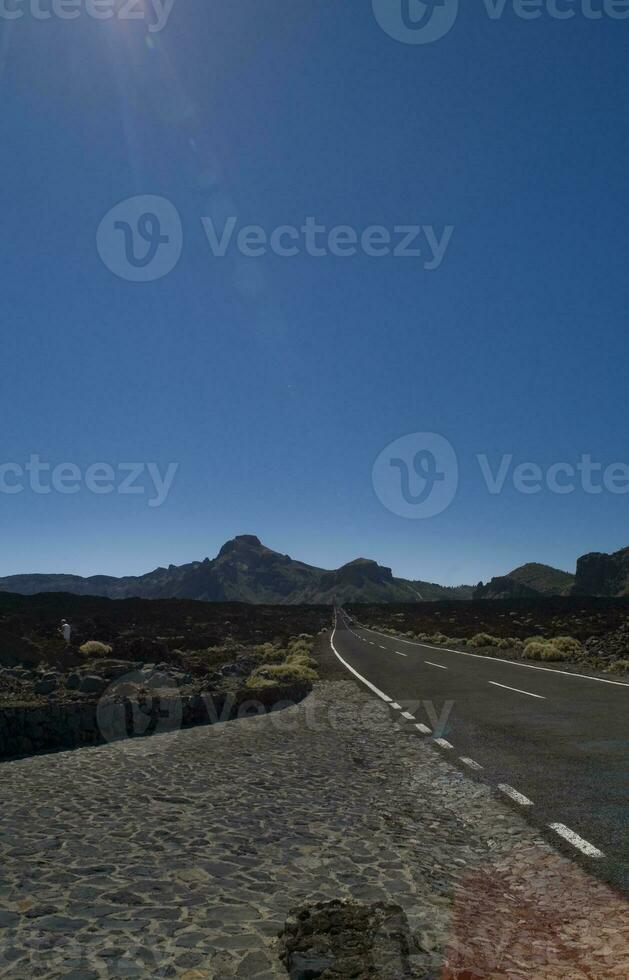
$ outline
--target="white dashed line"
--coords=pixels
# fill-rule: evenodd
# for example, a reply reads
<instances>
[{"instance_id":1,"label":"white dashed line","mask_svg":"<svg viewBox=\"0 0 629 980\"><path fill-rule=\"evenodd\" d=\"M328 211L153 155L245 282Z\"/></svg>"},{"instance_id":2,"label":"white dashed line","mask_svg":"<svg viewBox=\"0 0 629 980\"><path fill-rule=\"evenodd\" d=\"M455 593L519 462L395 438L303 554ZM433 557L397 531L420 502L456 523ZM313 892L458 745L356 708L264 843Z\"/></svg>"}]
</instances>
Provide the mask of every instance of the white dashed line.
<instances>
[{"instance_id":1,"label":"white dashed line","mask_svg":"<svg viewBox=\"0 0 629 980\"><path fill-rule=\"evenodd\" d=\"M437 738L433 741L441 747L449 750L453 749L453 745L445 739L441 738Z\"/></svg>"},{"instance_id":2,"label":"white dashed line","mask_svg":"<svg viewBox=\"0 0 629 980\"><path fill-rule=\"evenodd\" d=\"M441 646L435 646L425 642L409 640L399 636L393 638L397 641L420 647L456 654L460 656L489 660L495 663L503 663L511 666L547 672L560 675L629 688L629 683L602 678L589 675L583 675L576 672L524 663L518 661L472 653ZM386 635L374 630L370 630L365 627L364 629L377 635Z\"/></svg>"},{"instance_id":3,"label":"white dashed line","mask_svg":"<svg viewBox=\"0 0 629 980\"><path fill-rule=\"evenodd\" d=\"M598 849L561 823L554 823L549 825L551 829L586 855L590 857L599 858L604 857L603 852Z\"/></svg>"},{"instance_id":4,"label":"white dashed line","mask_svg":"<svg viewBox=\"0 0 629 980\"><path fill-rule=\"evenodd\" d=\"M386 647L382 645L379 645L379 648L383 650L386 650Z\"/></svg>"},{"instance_id":5,"label":"white dashed line","mask_svg":"<svg viewBox=\"0 0 629 980\"><path fill-rule=\"evenodd\" d=\"M403 657L407 657L407 654L404 653L399 651L395 651L396 654Z\"/></svg>"},{"instance_id":6,"label":"white dashed line","mask_svg":"<svg viewBox=\"0 0 629 980\"><path fill-rule=\"evenodd\" d=\"M460 761L462 761L465 765L474 770L481 771L483 767L470 758L466 757L460 757Z\"/></svg>"},{"instance_id":7,"label":"white dashed line","mask_svg":"<svg viewBox=\"0 0 629 980\"><path fill-rule=\"evenodd\" d=\"M540 699L546 699L545 697L538 694L507 686L498 682L489 681L489 685L497 686L504 689L534 697Z\"/></svg>"},{"instance_id":8,"label":"white dashed line","mask_svg":"<svg viewBox=\"0 0 629 980\"><path fill-rule=\"evenodd\" d=\"M525 806L532 806L533 802L528 798L507 784L499 784L498 789L520 805Z\"/></svg>"},{"instance_id":9,"label":"white dashed line","mask_svg":"<svg viewBox=\"0 0 629 980\"><path fill-rule=\"evenodd\" d=\"M402 716L408 720L415 722L415 717L409 712L405 711L402 711Z\"/></svg>"},{"instance_id":10,"label":"white dashed line","mask_svg":"<svg viewBox=\"0 0 629 980\"><path fill-rule=\"evenodd\" d=\"M394 709L395 710L402 710L400 705L398 703L394 702L390 702L390 707Z\"/></svg>"},{"instance_id":11,"label":"white dashed line","mask_svg":"<svg viewBox=\"0 0 629 980\"><path fill-rule=\"evenodd\" d=\"M415 726L421 733L430 735L431 733L432 735L431 729L429 728L425 725L421 723L417 723Z\"/></svg>"},{"instance_id":12,"label":"white dashed line","mask_svg":"<svg viewBox=\"0 0 629 980\"><path fill-rule=\"evenodd\" d=\"M424 663L428 665L442 669L447 670L448 668L443 665L434 663L433 662L425 661Z\"/></svg>"}]
</instances>

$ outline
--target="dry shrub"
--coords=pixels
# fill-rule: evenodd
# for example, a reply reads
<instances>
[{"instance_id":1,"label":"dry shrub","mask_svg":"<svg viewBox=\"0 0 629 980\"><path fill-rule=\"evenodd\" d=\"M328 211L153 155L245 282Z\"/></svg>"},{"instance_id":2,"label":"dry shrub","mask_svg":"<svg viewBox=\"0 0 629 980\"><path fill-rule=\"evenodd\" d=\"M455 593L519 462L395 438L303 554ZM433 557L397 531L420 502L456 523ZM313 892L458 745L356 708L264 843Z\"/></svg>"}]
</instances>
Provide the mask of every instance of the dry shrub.
<instances>
[{"instance_id":1,"label":"dry shrub","mask_svg":"<svg viewBox=\"0 0 629 980\"><path fill-rule=\"evenodd\" d=\"M106 657L110 655L112 651L112 647L99 641L91 640L82 644L79 649L82 655L93 658Z\"/></svg>"}]
</instances>

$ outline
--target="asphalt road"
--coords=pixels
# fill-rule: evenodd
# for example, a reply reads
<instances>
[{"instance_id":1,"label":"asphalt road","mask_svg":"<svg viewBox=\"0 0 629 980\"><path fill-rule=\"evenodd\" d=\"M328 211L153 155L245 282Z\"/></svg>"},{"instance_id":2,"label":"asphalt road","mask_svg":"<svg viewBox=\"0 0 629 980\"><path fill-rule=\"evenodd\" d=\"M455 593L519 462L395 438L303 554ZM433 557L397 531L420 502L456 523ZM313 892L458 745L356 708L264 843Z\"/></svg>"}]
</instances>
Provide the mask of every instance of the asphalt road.
<instances>
[{"instance_id":1,"label":"asphalt road","mask_svg":"<svg viewBox=\"0 0 629 980\"><path fill-rule=\"evenodd\" d=\"M351 623L340 609L331 643L338 657L396 711L410 725L415 725L418 737L430 738L438 750L471 775L486 782L541 829L552 842L603 879L629 894L629 684L551 668L542 668L428 646L380 634Z\"/></svg>"}]
</instances>

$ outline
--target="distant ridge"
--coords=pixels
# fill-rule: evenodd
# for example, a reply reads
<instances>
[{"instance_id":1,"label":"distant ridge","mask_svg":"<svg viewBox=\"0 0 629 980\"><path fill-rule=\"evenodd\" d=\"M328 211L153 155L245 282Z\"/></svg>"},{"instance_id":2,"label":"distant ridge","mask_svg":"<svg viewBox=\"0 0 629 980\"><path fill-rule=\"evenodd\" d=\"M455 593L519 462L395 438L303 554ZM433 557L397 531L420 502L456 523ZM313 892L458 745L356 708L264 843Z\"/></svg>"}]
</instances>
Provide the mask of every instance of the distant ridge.
<instances>
[{"instance_id":1,"label":"distant ridge","mask_svg":"<svg viewBox=\"0 0 629 980\"><path fill-rule=\"evenodd\" d=\"M306 564L269 549L255 535L240 535L224 544L215 559L206 559L179 566L160 567L144 575L120 577L100 576L83 577L64 574L17 575L0 578L0 591L30 595L45 592L64 592L113 598L185 598L212 601L242 601L254 603L327 604L335 600L345 602L418 602L424 599L471 598L472 586L452 588L394 578L391 570L369 559L360 558L336 570L330 571Z\"/></svg>"},{"instance_id":2,"label":"distant ridge","mask_svg":"<svg viewBox=\"0 0 629 980\"><path fill-rule=\"evenodd\" d=\"M575 575L541 563L528 563L515 569L504 576L495 577L485 585L479 585L474 594L474 598L532 598L539 596L568 595L575 582Z\"/></svg>"},{"instance_id":3,"label":"distant ridge","mask_svg":"<svg viewBox=\"0 0 629 980\"><path fill-rule=\"evenodd\" d=\"M119 577L99 575L87 577L65 574L29 574L0 577L0 591L28 595L49 592L60 592L116 598L183 598L210 601L240 601L253 603L328 604L334 602L405 603L427 601L548 597L562 595L629 596L629 547L610 555L595 553L578 558L576 575L541 563L527 563L484 584L449 587L427 582L394 577L391 569L367 558L358 558L336 570L326 570L299 561L266 547L255 534L238 535L224 544L216 557L177 566L160 567L144 575Z\"/></svg>"}]
</instances>

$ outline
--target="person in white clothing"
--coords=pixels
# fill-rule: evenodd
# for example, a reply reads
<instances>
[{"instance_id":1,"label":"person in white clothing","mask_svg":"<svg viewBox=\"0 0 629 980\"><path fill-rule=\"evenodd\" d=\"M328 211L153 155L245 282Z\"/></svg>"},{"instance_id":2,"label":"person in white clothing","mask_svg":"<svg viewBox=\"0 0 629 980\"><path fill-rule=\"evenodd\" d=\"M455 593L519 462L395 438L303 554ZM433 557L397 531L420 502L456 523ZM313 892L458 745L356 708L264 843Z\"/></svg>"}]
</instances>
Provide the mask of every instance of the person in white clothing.
<instances>
[{"instance_id":1,"label":"person in white clothing","mask_svg":"<svg viewBox=\"0 0 629 980\"><path fill-rule=\"evenodd\" d=\"M71 640L72 628L70 624L64 619L61 623L60 631L67 645L69 645Z\"/></svg>"}]
</instances>

